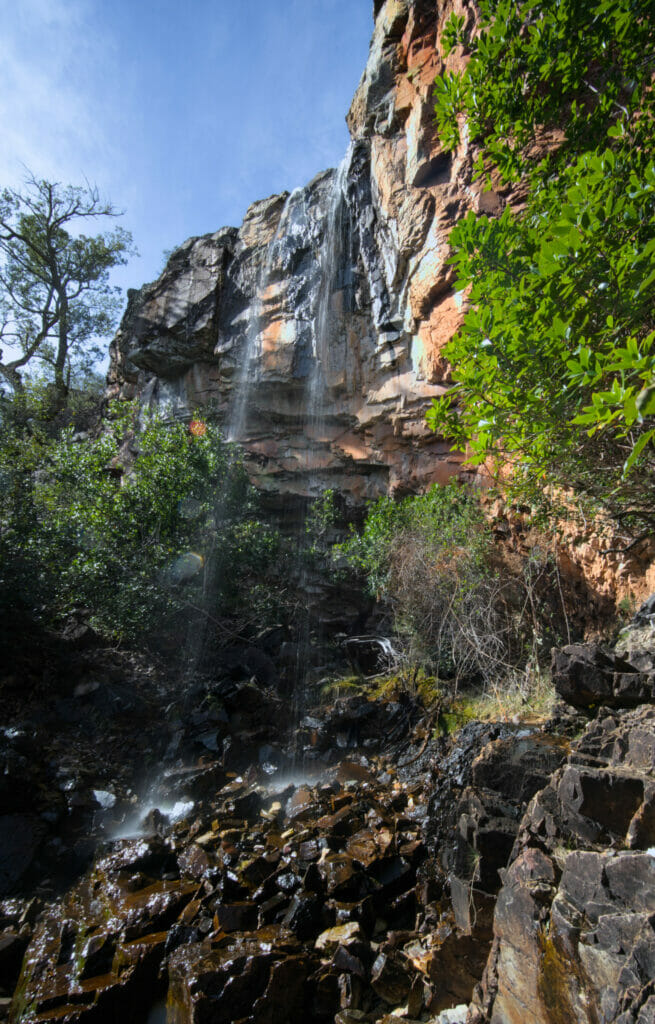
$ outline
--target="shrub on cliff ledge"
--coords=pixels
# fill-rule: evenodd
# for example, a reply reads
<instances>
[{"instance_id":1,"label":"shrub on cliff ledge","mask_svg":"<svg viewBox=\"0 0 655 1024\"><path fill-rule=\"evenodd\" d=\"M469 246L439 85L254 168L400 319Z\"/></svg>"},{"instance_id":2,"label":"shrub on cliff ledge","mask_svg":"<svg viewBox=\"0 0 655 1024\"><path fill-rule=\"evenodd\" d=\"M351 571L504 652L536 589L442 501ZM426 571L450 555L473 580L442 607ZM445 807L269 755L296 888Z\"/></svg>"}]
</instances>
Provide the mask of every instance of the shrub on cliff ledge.
<instances>
[{"instance_id":1,"label":"shrub on cliff ledge","mask_svg":"<svg viewBox=\"0 0 655 1024\"><path fill-rule=\"evenodd\" d=\"M438 78L435 91L437 123L446 148L456 145L464 118L471 141L479 147L478 174L499 182L521 182L525 203L518 213L508 207L499 219L469 213L450 234L460 290L468 288L470 305L462 330L444 351L453 367L454 389L435 403L428 422L463 447L469 445L474 463L496 457L514 466L513 485L534 500L548 483L569 486L633 525L633 531L655 529L655 310L653 301L655 241L655 23L651 2L637 0L482 0L480 31L467 39L463 18L452 17L445 35L446 47L463 44L471 53L465 72Z\"/></svg>"}]
</instances>

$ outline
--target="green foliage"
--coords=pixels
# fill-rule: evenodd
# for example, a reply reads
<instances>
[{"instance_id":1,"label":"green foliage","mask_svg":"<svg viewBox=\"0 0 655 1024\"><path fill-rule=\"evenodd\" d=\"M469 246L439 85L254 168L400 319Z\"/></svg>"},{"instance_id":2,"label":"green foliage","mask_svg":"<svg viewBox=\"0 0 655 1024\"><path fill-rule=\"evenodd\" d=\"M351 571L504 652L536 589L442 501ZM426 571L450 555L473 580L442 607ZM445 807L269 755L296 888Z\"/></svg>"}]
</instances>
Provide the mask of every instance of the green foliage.
<instances>
[{"instance_id":1,"label":"green foliage","mask_svg":"<svg viewBox=\"0 0 655 1024\"><path fill-rule=\"evenodd\" d=\"M314 501L310 507L306 516L304 526L305 542L303 546L303 554L310 565L322 566L329 557L332 548L331 541L334 527L337 520L337 511L336 496L333 489L326 489L319 498Z\"/></svg>"},{"instance_id":2,"label":"green foliage","mask_svg":"<svg viewBox=\"0 0 655 1024\"><path fill-rule=\"evenodd\" d=\"M80 439L68 428L57 439L42 433L6 430L0 448L0 599L9 609L17 603L51 620L82 607L89 612L93 626L109 636L132 639L156 634L183 609L206 606L212 615L232 613L249 604L248 588L276 551L277 535L257 521L253 492L239 460L211 425L201 436L193 436L186 425L149 418L137 425L133 408L115 415L99 437Z\"/></svg>"},{"instance_id":3,"label":"green foliage","mask_svg":"<svg viewBox=\"0 0 655 1024\"><path fill-rule=\"evenodd\" d=\"M0 430L25 431L30 434L37 434L54 438L58 436L63 428L68 426L79 432L98 428L106 383L104 377L92 369L84 371L79 370L72 375L65 406L53 416L52 383L46 373L32 373L23 379L21 388L12 394L3 394L0 390Z\"/></svg>"},{"instance_id":4,"label":"green foliage","mask_svg":"<svg viewBox=\"0 0 655 1024\"><path fill-rule=\"evenodd\" d=\"M411 671L419 665L432 669L441 677L459 679L495 674L505 654L505 642L499 631L494 600L499 585L488 561L490 541L479 504L474 495L455 482L444 487L434 485L426 495L408 497L398 502L383 497L369 509L361 534L353 534L348 541L336 548L336 555L365 575L370 592L387 603L392 611L395 632L401 642Z\"/></svg>"},{"instance_id":5,"label":"green foliage","mask_svg":"<svg viewBox=\"0 0 655 1024\"><path fill-rule=\"evenodd\" d=\"M555 156L545 157L546 167L602 143L609 127L639 131L643 139L651 133L648 121L652 115L651 77L653 69L655 28L651 0L481 0L479 31L466 39L462 18L452 14L443 34L445 52L461 41L471 50L465 73L439 76L435 91L435 113L442 140L452 134L459 141L458 115L464 115L470 140L484 143L483 161L500 169L506 179L518 178L534 164L533 144L543 140L545 131L557 129L560 148ZM641 110L637 123L630 119L634 110Z\"/></svg>"},{"instance_id":6,"label":"green foliage","mask_svg":"<svg viewBox=\"0 0 655 1024\"><path fill-rule=\"evenodd\" d=\"M361 533L353 531L346 542L335 547L335 555L364 575L370 594L378 598L387 596L393 567L393 554L402 537L414 533L419 533L435 555L465 547L470 563L482 566L488 542L479 505L472 493L454 482L444 487L435 485L424 495L412 496L396 501L388 497L381 497L369 508Z\"/></svg>"},{"instance_id":7,"label":"green foliage","mask_svg":"<svg viewBox=\"0 0 655 1024\"><path fill-rule=\"evenodd\" d=\"M96 188L66 186L29 176L22 191L6 188L0 192L0 340L8 347L0 355L0 375L15 394L23 389L25 372L45 374L50 384L51 411L54 416L64 407L75 370L87 372L102 353L97 341L111 333L120 307L119 290L108 283L111 269L126 262L133 249L130 233L121 228L91 236L82 233L87 221L119 216L112 204L102 201Z\"/></svg>"},{"instance_id":8,"label":"green foliage","mask_svg":"<svg viewBox=\"0 0 655 1024\"><path fill-rule=\"evenodd\" d=\"M467 41L472 56L464 73L440 77L435 88L437 122L446 148L457 144L463 114L472 140L480 146L479 174L494 170L507 180L524 179L526 206L518 213L507 208L498 220L470 213L451 233L458 290L468 289L469 306L463 328L444 351L452 365L455 385L449 396L434 402L428 423L469 450L475 464L495 456L514 465L514 488L531 496L549 483L569 485L619 515L632 516L635 524L649 524L655 512L655 320L653 302L655 242L655 103L651 83L655 62L655 22L651 5L633 0L562 0L551 2L483 0L481 32ZM463 27L453 21L448 34L449 45Z\"/></svg>"}]
</instances>

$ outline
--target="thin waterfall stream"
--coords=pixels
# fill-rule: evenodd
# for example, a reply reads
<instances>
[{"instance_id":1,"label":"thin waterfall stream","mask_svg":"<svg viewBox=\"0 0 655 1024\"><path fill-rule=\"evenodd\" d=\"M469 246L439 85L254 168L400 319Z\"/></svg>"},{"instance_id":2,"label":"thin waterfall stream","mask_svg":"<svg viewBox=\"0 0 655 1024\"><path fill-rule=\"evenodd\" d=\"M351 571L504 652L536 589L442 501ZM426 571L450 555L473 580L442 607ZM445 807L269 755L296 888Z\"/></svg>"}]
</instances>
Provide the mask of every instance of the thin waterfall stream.
<instances>
[{"instance_id":1,"label":"thin waterfall stream","mask_svg":"<svg viewBox=\"0 0 655 1024\"><path fill-rule=\"evenodd\" d=\"M278 221L256 272L251 304L237 374L224 424L225 439L231 444L244 445L248 428L249 406L256 375L258 358L261 354L261 335L264 316L265 293L271 276L276 244L280 236L287 231L287 216L296 196L302 190L297 189L287 196ZM188 635L186 645L186 676L191 679L202 657L205 645L205 635L210 616L206 616L205 629L195 624ZM210 594L217 584L217 574L221 571L214 560L209 560L205 566L205 594ZM224 498L218 495L214 513L218 524L221 520ZM236 449L232 458L234 465Z\"/></svg>"},{"instance_id":2,"label":"thin waterfall stream","mask_svg":"<svg viewBox=\"0 0 655 1024\"><path fill-rule=\"evenodd\" d=\"M304 534L299 545L299 589L307 598L300 608L298 649L294 701L296 722L301 723L306 710L307 681L313 667L312 656L319 656L323 638L320 615L312 606L312 569L303 553L309 541L311 507L314 502L321 499L327 490L323 472L325 459L324 454L331 441L328 425L328 395L331 346L338 342L344 303L344 289L351 275L350 228L346 189L352 153L352 144L332 179L318 260L319 273L311 335L312 346L310 367L306 379L302 406L304 411L303 433L305 441L305 489L309 503L298 529ZM296 753L303 762L303 755L300 751Z\"/></svg>"},{"instance_id":3,"label":"thin waterfall stream","mask_svg":"<svg viewBox=\"0 0 655 1024\"><path fill-rule=\"evenodd\" d=\"M282 512L283 527L291 531L290 540L295 562L290 571L290 585L297 594L295 620L290 623L297 653L291 680L292 731L299 739L288 769L297 776L319 767L306 761L300 726L307 711L311 683L315 683L324 659L324 637L320 606L325 582L308 549L313 545L311 509L330 486L325 472L330 463L330 367L336 363L333 348L341 344L345 314L352 300L353 272L353 230L347 192L348 178L353 152L352 146L341 164L326 180L319 204L310 205L306 189L296 189L287 196L258 263L251 270L250 297L228 409L224 419L226 439L234 446L235 465L240 451L246 452L261 431L261 418L266 416L266 390L270 364L267 360L268 332L275 338L276 310L275 284L295 262L311 252L314 259L308 271L309 286L299 305L292 348L296 382L297 459L304 468L302 492L288 495L288 508ZM218 553L205 564L206 622L199 616L189 628L186 675L189 685L202 660L211 623L210 596L222 572ZM140 822L157 808L173 821L181 798L174 785L165 784L166 794L160 792L164 780L158 778L140 800L136 815L129 828L139 830ZM216 500L215 519L220 526L222 497Z\"/></svg>"},{"instance_id":4,"label":"thin waterfall stream","mask_svg":"<svg viewBox=\"0 0 655 1024\"><path fill-rule=\"evenodd\" d=\"M281 236L288 232L289 213L293 208L301 189L296 189L287 197L275 230L267 246L264 259L261 263L257 274L253 298L252 311L247 324L245 341L235 387L231 399L231 405L226 424L226 437L229 442L243 442L248 419L249 403L256 374L258 358L261 354L261 337L264 312L265 294L270 278L276 255L276 244Z\"/></svg>"}]
</instances>

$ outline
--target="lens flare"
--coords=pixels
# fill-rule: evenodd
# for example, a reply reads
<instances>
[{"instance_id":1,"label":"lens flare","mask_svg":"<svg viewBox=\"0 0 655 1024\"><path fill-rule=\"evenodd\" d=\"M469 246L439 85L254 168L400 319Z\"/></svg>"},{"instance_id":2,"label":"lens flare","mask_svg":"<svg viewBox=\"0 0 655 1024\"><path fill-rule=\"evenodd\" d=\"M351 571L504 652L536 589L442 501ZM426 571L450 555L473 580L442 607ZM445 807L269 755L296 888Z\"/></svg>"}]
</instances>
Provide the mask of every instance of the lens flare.
<instances>
[{"instance_id":1,"label":"lens flare","mask_svg":"<svg viewBox=\"0 0 655 1024\"><path fill-rule=\"evenodd\" d=\"M194 577L197 573L201 571L204 565L204 559L202 555L192 552L187 552L177 558L171 565L168 573L170 581L175 584L185 583Z\"/></svg>"}]
</instances>

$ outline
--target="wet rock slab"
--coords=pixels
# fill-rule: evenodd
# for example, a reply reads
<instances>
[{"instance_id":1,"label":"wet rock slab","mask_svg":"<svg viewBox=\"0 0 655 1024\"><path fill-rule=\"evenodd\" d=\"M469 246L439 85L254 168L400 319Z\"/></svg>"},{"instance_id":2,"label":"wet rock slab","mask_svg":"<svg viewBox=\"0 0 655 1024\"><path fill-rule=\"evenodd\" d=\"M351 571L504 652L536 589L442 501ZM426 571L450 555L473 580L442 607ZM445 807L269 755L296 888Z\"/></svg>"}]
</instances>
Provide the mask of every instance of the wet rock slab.
<instances>
[{"instance_id":1,"label":"wet rock slab","mask_svg":"<svg viewBox=\"0 0 655 1024\"><path fill-rule=\"evenodd\" d=\"M163 987L157 977L168 938L168 932L191 899L196 886L191 882L180 878L163 880L158 876L167 865L168 853L160 843L137 840L120 844L118 849L96 863L93 871L42 917L29 944L10 1011L9 1021L114 1020L124 1015L126 1020L135 1020L149 1009L155 993Z\"/></svg>"},{"instance_id":2,"label":"wet rock slab","mask_svg":"<svg viewBox=\"0 0 655 1024\"><path fill-rule=\"evenodd\" d=\"M97 860L92 871L40 920L30 942L11 1010L11 1023L53 1020L143 1022L154 1002L168 992L167 1024L212 1021L286 1022L293 1019L366 1021L433 1019L470 999L490 951L507 976L530 977L527 964L511 958L529 954L512 913L531 913L538 929L545 906L553 905L553 934L571 935L582 909L594 902L579 886L588 873L549 849L520 860L529 833L544 827L540 843L548 843L555 804L568 842L585 843L602 862L592 944L625 948L631 935L643 950L651 906L626 879L641 879L647 895L651 876L641 867L652 832L652 722L643 708L624 719L604 713L575 744L544 730L473 722L454 737L430 738L420 721L413 732L413 708L392 702L367 712L358 700L338 702L324 714L335 728L387 719L402 723L402 737L382 756L373 756L365 729L348 748L346 757L304 782L284 780L268 789L261 767L237 776L206 756L196 766L167 773L166 796L172 800L176 783L189 799L181 820L147 818L157 835L116 843ZM610 896L624 900L619 920L609 920L602 887L611 876ZM20 934L23 946L29 938L16 922L9 925L8 952ZM622 847L614 854L593 846L610 842ZM320 713L312 713L314 734L322 734ZM635 855L627 870L619 862L626 851ZM609 795L597 788L611 776ZM565 874L566 884L556 900L556 889ZM502 884L494 928L494 904Z\"/></svg>"},{"instance_id":3,"label":"wet rock slab","mask_svg":"<svg viewBox=\"0 0 655 1024\"><path fill-rule=\"evenodd\" d=\"M483 982L476 996L475 1019L499 1023L524 1019L527 1011L537 1024L573 1020L588 1024L642 1024L652 1019L653 979L655 975L655 816L652 811L655 788L655 707L645 706L623 712L604 710L573 746L567 763L531 801L522 821L511 864L504 876L495 911L493 945Z\"/></svg>"}]
</instances>

